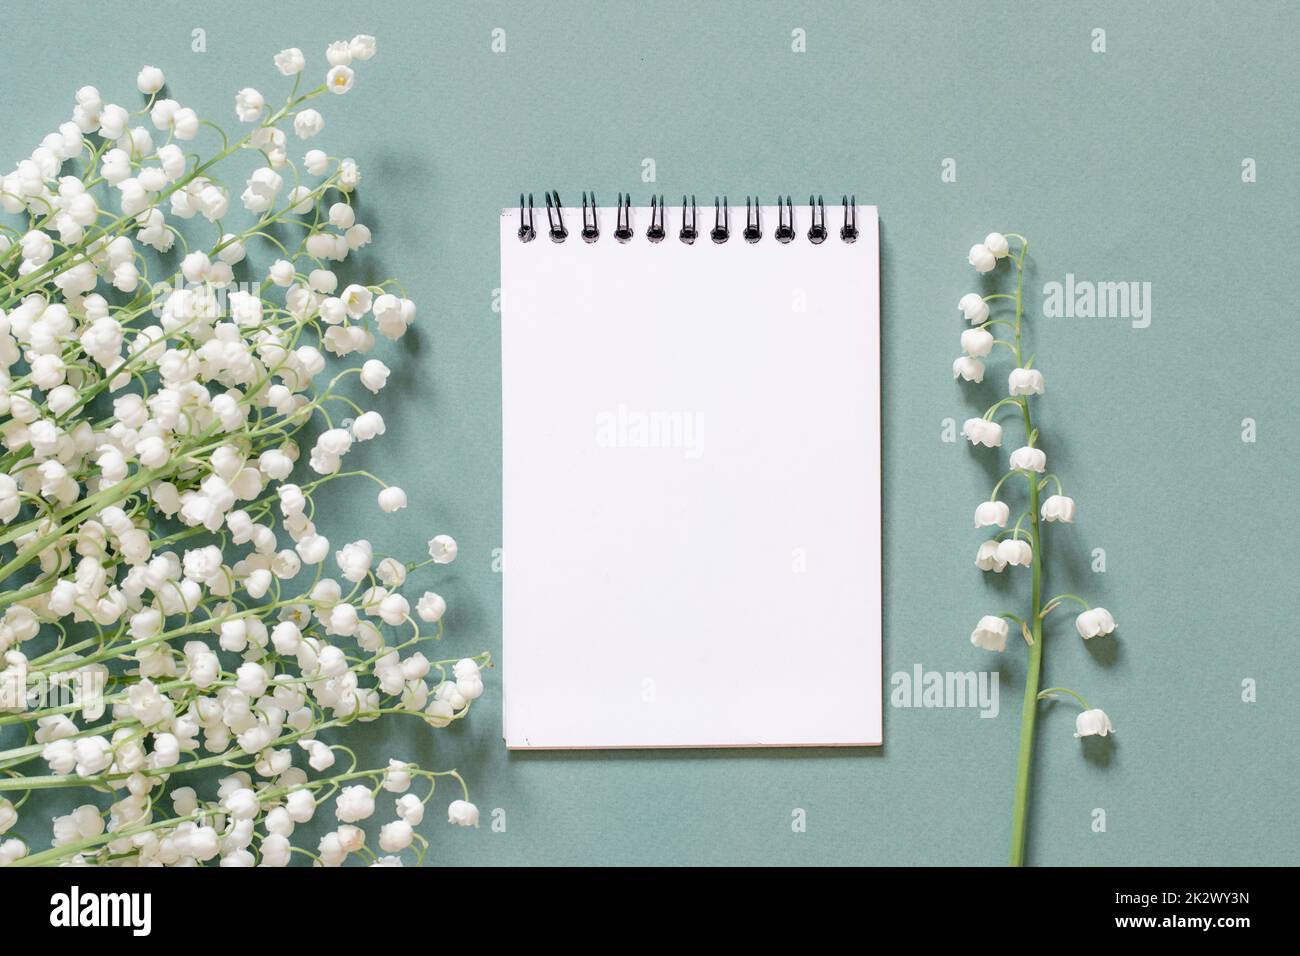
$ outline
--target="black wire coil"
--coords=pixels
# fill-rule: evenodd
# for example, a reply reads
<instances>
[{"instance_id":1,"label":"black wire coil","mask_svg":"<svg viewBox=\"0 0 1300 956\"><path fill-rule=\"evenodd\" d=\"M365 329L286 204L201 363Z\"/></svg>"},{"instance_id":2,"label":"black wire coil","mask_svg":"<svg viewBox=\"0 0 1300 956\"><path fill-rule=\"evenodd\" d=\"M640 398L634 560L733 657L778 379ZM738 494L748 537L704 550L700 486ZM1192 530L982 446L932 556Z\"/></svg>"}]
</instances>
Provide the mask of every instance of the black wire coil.
<instances>
[{"instance_id":1,"label":"black wire coil","mask_svg":"<svg viewBox=\"0 0 1300 956\"><path fill-rule=\"evenodd\" d=\"M832 234L828 228L824 198L815 194L809 196L808 207L810 224L806 234L807 241L815 245L823 244ZM564 243L569 235L558 190L544 193L549 238L556 243ZM792 196L777 196L778 224L771 234L779 244L789 244L800 237L794 226L794 208ZM589 244L598 241L601 235L595 192L583 191L581 195L581 238ZM683 244L692 245L700 236L696 196L683 194L678 237ZM745 225L741 235L746 243L755 244L764 238L761 197L745 196ZM650 198L650 223L643 235L652 243L660 243L668 236L667 207L663 194ZM636 236L631 220L632 200L630 194L618 193L614 237L622 245L631 242ZM707 235L716 244L726 243L731 237L729 202L727 196L715 196L715 222ZM856 195L846 194L842 198L842 223L838 233L842 242L854 243L858 236ZM537 235L532 194L520 193L520 222L517 234L520 242L531 242Z\"/></svg>"}]
</instances>

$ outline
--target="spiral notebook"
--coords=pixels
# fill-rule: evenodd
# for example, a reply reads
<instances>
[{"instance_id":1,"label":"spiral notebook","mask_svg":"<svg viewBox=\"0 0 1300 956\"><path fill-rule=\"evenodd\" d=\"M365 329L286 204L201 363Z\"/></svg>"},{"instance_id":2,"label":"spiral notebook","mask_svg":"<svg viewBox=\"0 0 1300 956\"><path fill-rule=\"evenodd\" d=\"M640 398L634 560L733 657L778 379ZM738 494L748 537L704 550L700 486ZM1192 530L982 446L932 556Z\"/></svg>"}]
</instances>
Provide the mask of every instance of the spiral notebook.
<instances>
[{"instance_id":1,"label":"spiral notebook","mask_svg":"<svg viewBox=\"0 0 1300 956\"><path fill-rule=\"evenodd\" d=\"M545 211L527 201L501 212L503 455L503 627L504 737L509 748L831 746L878 745L882 741L878 226L876 208L854 202L767 205L730 203L636 206L620 195L616 205L569 208L547 193Z\"/></svg>"}]
</instances>

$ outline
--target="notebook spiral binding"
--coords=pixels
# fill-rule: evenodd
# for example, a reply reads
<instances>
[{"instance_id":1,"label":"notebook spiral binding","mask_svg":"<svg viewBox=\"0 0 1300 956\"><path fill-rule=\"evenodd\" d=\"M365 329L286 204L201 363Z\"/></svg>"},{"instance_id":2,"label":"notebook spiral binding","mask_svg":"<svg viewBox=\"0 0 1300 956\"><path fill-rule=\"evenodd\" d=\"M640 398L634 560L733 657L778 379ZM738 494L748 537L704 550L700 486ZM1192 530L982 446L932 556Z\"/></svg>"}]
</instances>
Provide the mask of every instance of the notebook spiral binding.
<instances>
[{"instance_id":1,"label":"notebook spiral binding","mask_svg":"<svg viewBox=\"0 0 1300 956\"><path fill-rule=\"evenodd\" d=\"M547 233L552 242L563 243L569 236L558 191L551 190L544 193L547 221ZM821 245L831 234L827 228L825 204L822 195L810 195L808 203L810 225L805 235L810 244ZM594 191L581 193L581 237L585 243L596 243L601 235L597 215L598 205ZM698 209L695 196L683 194L678 238L683 244L692 245L699 236ZM791 196L777 196L778 224L772 235L779 244L794 242L798 236L794 227L794 208ZM650 243L660 243L668 234L666 215L667 206L663 194L650 196L650 223L644 234ZM761 199L757 196L745 196L745 226L740 236L749 244L760 243L764 235L761 219ZM617 197L614 239L625 245L636 237L631 224L631 195L619 192ZM715 214L713 228L708 231L709 238L716 244L726 243L731 237L728 196L715 196ZM842 223L838 236L844 243L854 243L858 237L855 194L842 196ZM528 243L537 237L533 195L520 193L520 212L519 241Z\"/></svg>"}]
</instances>

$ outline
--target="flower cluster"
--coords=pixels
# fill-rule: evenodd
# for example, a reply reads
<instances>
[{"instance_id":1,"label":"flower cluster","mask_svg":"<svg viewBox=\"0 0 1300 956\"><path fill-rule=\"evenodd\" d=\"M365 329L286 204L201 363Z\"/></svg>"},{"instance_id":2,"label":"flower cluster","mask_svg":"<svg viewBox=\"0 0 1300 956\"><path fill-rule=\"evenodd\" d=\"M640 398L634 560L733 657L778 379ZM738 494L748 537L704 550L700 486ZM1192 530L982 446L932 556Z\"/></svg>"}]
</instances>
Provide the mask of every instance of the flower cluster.
<instances>
[{"instance_id":1,"label":"flower cluster","mask_svg":"<svg viewBox=\"0 0 1300 956\"><path fill-rule=\"evenodd\" d=\"M347 462L357 446L385 434L384 418L346 393L350 375L371 395L386 388L390 370L381 360L345 361L405 335L417 312L394 279L369 285L341 279L348 258L372 241L351 202L361 174L355 161L310 148L296 164L287 139L312 140L325 124L311 100L353 89L356 65L376 53L373 36L329 44L323 83L299 93L307 59L299 49L283 50L273 60L294 87L278 106L250 86L237 91L232 110L247 132L235 139L167 94L162 70L145 66L135 80L146 103L136 110L106 100L94 86L77 89L72 116L0 180L0 207L24 223L0 229L0 735L0 835L0 863L286 865L293 853L326 866L357 859L385 865L422 857L428 843L415 831L441 777L458 784L448 820L470 827L479 819L460 775L393 760L381 770L360 769L332 730L404 713L438 729L464 717L482 690L486 656L429 660L420 648L441 635L446 601L427 590L412 605L404 590L416 569L454 560L456 541L437 534L420 564L377 553L368 539L333 545L316 521L314 494L333 479L358 478L377 483L380 512L406 508L406 492ZM36 788L79 796L57 818L46 850L19 836L19 808ZM289 840L332 797L337 824L312 851ZM379 858L360 824L374 815L380 790L395 795L395 817L378 832ZM217 178L220 164L241 154L255 163L239 193ZM204 797L190 775L211 768L230 772ZM209 154L189 150L206 127L221 139Z\"/></svg>"},{"instance_id":2,"label":"flower cluster","mask_svg":"<svg viewBox=\"0 0 1300 956\"><path fill-rule=\"evenodd\" d=\"M1016 363L1007 376L1007 395L990 406L981 417L967 419L961 432L972 445L998 449L1003 444L1004 428L994 418L1005 409L1015 409L1024 423L1024 444L1010 452L1008 469L994 486L988 499L976 505L974 527L1001 529L978 546L974 563L982 572L1003 573L1008 566L1030 568L1032 589L1029 615L1010 613L983 616L970 635L972 645L999 653L1006 649L1010 622L1016 622L1029 648L1029 673L1013 836L1012 861L1019 864L1023 857L1025 799L1035 711L1038 701L1067 693L1084 707L1076 722L1076 737L1107 735L1114 730L1103 711L1091 708L1082 696L1065 687L1038 691L1044 619L1065 601L1083 606L1075 621L1077 633L1085 640L1112 634L1116 622L1106 609L1092 606L1074 594L1061 594L1044 601L1042 597L1043 569L1041 523L1073 523L1077 509L1073 498L1065 495L1060 477L1047 471L1047 456L1039 445L1040 435L1034 423L1030 399L1045 393L1044 374L1034 366L1034 357L1023 358L1022 337L1024 264L1028 243L1021 235L992 233L970 249L968 261L980 273L991 273L1003 259L1015 264L1015 293L966 293L957 306L969 327L960 336L961 355L952 365L953 378L981 384L986 372L985 360L999 347L1008 350ZM1025 478L1028 504L1011 525L1011 505L1001 497L1005 483L1016 478ZM992 309L1007 303L1013 307L1014 317L992 317ZM1041 497L1050 485L1055 493ZM1019 246L1013 255L1011 240Z\"/></svg>"}]
</instances>

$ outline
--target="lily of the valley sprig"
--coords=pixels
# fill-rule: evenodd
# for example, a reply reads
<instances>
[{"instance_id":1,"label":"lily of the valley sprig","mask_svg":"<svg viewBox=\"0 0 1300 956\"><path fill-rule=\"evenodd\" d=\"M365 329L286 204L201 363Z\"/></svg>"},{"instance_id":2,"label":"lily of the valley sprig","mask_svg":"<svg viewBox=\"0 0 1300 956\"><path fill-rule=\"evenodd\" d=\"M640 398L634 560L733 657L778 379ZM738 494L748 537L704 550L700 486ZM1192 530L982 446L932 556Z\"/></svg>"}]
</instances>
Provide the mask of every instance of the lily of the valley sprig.
<instances>
[{"instance_id":1,"label":"lily of the valley sprig","mask_svg":"<svg viewBox=\"0 0 1300 956\"><path fill-rule=\"evenodd\" d=\"M171 97L161 70L145 66L135 80L143 104L133 109L108 101L93 85L77 89L70 116L0 182L0 311L0 864L285 866L289 863L398 865L424 859L429 842L416 830L435 791L450 783L449 823L476 827L479 815L455 769L425 770L402 758L368 770L334 732L355 723L408 717L407 730L446 727L468 715L489 657L424 655L442 635L445 601L432 590L408 601L417 580L456 558L456 541L434 534L425 561L384 555L366 539L331 545L319 489L339 480L378 484L371 521L377 532L408 504L404 490L346 462L387 430L382 414L359 404L388 386L389 368L370 354L382 339L401 340L417 311L397 281L348 282L346 261L372 240L352 205L359 165L314 147L292 156L289 134L304 142L321 134L325 118L309 103L349 93L376 40L363 34L328 45L315 87L302 92L307 56L293 47L273 57L287 93L274 104L254 87L239 88L230 105L245 132L236 137ZM295 827L332 816L315 847L293 842ZM390 822L365 832L384 793ZM23 807L37 790L44 794L42 812ZM218 177L247 176L241 193Z\"/></svg>"},{"instance_id":2,"label":"lily of the valley sprig","mask_svg":"<svg viewBox=\"0 0 1300 956\"><path fill-rule=\"evenodd\" d=\"M996 419L1001 413L1018 414L1023 423L1024 443L1009 454L1009 468L974 512L974 527L1002 529L978 546L975 563L982 572L1003 573L1008 566L1029 567L1032 591L1027 614L1005 613L983 616L970 636L973 645L995 652L1005 651L1011 622L1016 623L1027 646L1028 660L1013 811L1010 864L1023 865L1032 749L1039 701L1066 695L1083 707L1076 719L1076 738L1113 733L1109 718L1077 692L1066 687L1039 688L1043 665L1045 623L1052 612L1067 603L1082 607L1074 622L1077 632L1085 640L1113 633L1116 624L1110 613L1073 594L1059 594L1044 601L1044 547L1042 523L1073 523L1076 510L1075 499L1065 495L1061 477L1047 470L1047 459L1032 414L1031 398L1044 394L1046 382L1033 357L1024 358L1022 337L1024 268L1028 241L1022 235L993 233L971 248L968 261L980 273L992 273L1003 260L1015 265L1015 292L967 293L957 306L971 326L960 335L963 354L953 364L953 378L982 383L986 370L985 360L1001 347L1016 363L1008 375L1008 395L963 425L963 435L975 446L998 448L1003 445L1003 427ZM1004 496L1024 479L1025 509L1011 523L1011 506ZM1010 239L1019 247L1012 253ZM1044 490L1053 492L1040 501Z\"/></svg>"}]
</instances>

